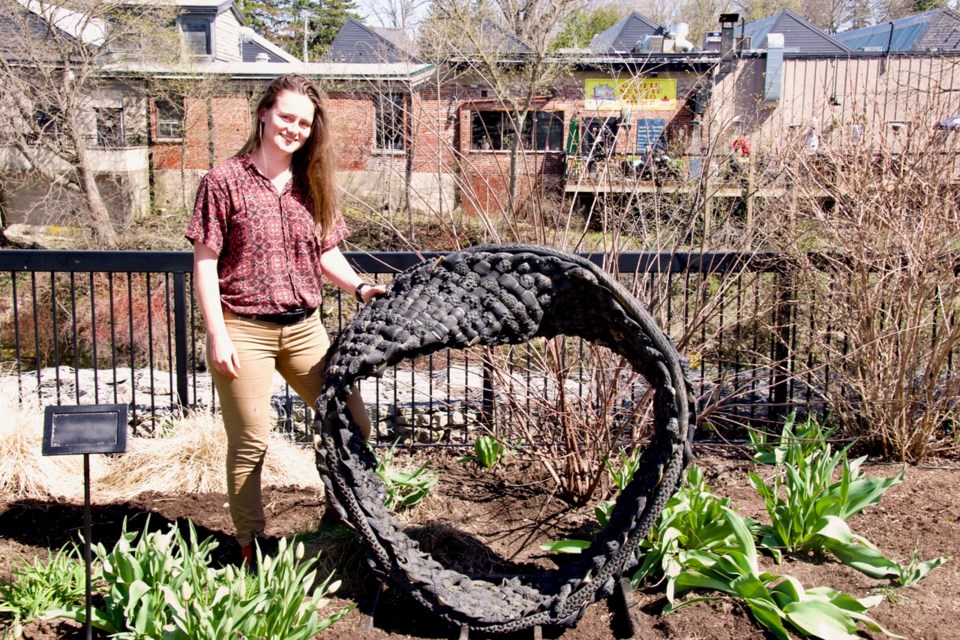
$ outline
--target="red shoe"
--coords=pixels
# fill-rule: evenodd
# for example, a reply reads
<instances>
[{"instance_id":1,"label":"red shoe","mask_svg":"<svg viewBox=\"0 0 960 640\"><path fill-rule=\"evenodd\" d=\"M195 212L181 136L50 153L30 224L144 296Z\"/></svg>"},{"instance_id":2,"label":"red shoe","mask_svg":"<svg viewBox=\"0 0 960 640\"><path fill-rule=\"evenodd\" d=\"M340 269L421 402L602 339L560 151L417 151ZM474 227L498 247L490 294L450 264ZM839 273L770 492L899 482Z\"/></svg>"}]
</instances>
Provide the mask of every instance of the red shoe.
<instances>
[{"instance_id":1,"label":"red shoe","mask_svg":"<svg viewBox=\"0 0 960 640\"><path fill-rule=\"evenodd\" d=\"M252 543L241 547L241 553L242 559L241 566L248 571L252 573L256 573L256 556L253 544Z\"/></svg>"}]
</instances>

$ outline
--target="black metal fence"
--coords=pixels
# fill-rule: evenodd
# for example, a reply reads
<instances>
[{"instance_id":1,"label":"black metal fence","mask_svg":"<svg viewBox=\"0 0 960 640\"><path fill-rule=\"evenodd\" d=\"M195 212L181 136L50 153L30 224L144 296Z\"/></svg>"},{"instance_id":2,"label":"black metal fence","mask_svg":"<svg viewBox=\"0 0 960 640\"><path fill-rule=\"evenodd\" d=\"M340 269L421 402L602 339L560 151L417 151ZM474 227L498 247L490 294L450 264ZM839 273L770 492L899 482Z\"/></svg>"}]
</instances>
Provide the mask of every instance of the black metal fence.
<instances>
[{"instance_id":1,"label":"black metal fence","mask_svg":"<svg viewBox=\"0 0 960 640\"><path fill-rule=\"evenodd\" d=\"M216 396L206 372L202 321L193 297L192 252L0 250L0 369L21 399L36 398L43 404L128 403L134 429L150 430L167 415L188 408L216 410ZM816 305L798 304L788 269L774 255L730 253L626 253L585 256L611 271L647 305L679 349L690 358L691 374L700 400L702 417L717 429L776 419L797 406L821 412L832 381L829 363L817 362L816 341L831 330L814 333ZM542 374L530 374L531 351L511 349L499 361L482 352L440 353L423 362L404 363L361 386L375 422L395 435L401 426L420 442L465 441L468 423L493 423L506 393L515 401L517 380L532 393L543 393ZM357 269L383 281L419 261L435 259L438 253L347 253ZM280 428L299 432L312 422L311 411L279 381L274 404ZM328 330L334 336L358 309L353 298L331 290L325 298L323 312ZM492 368L528 367L524 376L514 376L507 390ZM569 359L581 368L588 358L583 344L570 346Z\"/></svg>"}]
</instances>

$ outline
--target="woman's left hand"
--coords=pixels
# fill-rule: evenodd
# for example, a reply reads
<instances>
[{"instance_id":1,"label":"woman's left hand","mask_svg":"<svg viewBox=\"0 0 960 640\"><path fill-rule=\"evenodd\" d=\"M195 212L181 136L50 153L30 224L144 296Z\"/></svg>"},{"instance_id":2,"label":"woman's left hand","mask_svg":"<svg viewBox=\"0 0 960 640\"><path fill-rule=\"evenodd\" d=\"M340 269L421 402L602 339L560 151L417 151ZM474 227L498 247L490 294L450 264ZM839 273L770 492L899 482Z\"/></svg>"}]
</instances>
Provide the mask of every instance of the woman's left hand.
<instances>
[{"instance_id":1,"label":"woman's left hand","mask_svg":"<svg viewBox=\"0 0 960 640\"><path fill-rule=\"evenodd\" d=\"M362 289L361 295L364 304L368 303L374 298L385 294L387 290L387 286L380 284L372 284Z\"/></svg>"}]
</instances>

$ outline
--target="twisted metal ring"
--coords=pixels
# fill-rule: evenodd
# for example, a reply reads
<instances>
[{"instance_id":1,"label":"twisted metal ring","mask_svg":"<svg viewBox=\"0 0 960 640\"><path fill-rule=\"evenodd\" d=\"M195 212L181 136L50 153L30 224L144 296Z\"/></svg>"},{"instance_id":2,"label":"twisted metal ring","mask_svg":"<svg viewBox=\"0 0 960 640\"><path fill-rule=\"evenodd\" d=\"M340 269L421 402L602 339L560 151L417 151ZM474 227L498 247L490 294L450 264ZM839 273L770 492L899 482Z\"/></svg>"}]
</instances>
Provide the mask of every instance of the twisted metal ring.
<instances>
[{"instance_id":1,"label":"twisted metal ring","mask_svg":"<svg viewBox=\"0 0 960 640\"><path fill-rule=\"evenodd\" d=\"M329 354L325 385L317 402L317 465L327 489L334 496L345 522L360 535L374 570L396 588L407 592L430 612L454 624L494 633L505 633L540 625L572 625L592 601L611 592L622 573L637 564L637 545L655 523L665 503L679 485L695 423L695 405L684 362L648 312L620 284L592 262L578 256L538 246L490 245L460 251L406 270L397 276L384 295L364 307L337 339ZM655 432L632 482L620 494L608 524L576 560L560 569L494 581L448 570L411 540L383 506L384 487L375 473L376 460L363 443L345 405L353 384L405 359L421 357L446 348L461 349L476 345L518 344L563 334L582 338L623 356L654 390L653 405Z\"/></svg>"}]
</instances>

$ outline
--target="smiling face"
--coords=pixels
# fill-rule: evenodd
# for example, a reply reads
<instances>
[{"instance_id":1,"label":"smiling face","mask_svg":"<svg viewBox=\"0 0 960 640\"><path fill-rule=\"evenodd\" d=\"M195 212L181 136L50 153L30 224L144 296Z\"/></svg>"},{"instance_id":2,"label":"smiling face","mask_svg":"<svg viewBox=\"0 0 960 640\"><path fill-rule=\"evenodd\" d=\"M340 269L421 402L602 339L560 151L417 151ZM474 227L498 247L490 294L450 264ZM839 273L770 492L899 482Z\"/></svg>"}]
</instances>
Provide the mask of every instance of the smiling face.
<instances>
[{"instance_id":1,"label":"smiling face","mask_svg":"<svg viewBox=\"0 0 960 640\"><path fill-rule=\"evenodd\" d=\"M261 112L260 120L263 124L261 145L266 152L289 156L302 147L310 136L315 114L314 104L308 96L290 91L280 91L271 107Z\"/></svg>"}]
</instances>

